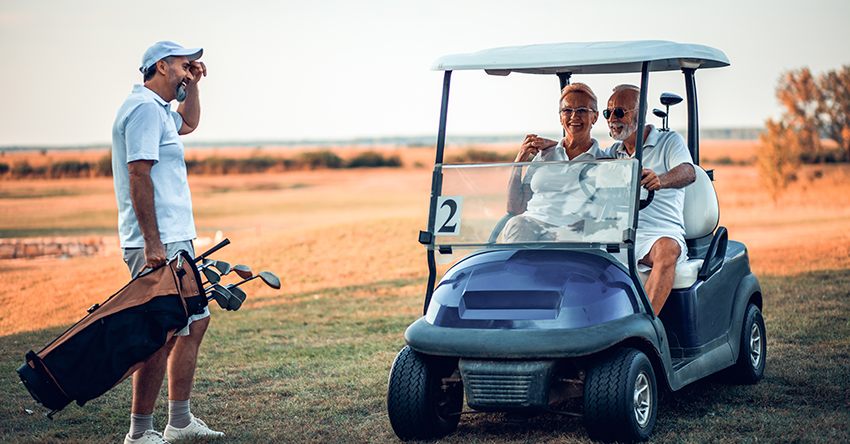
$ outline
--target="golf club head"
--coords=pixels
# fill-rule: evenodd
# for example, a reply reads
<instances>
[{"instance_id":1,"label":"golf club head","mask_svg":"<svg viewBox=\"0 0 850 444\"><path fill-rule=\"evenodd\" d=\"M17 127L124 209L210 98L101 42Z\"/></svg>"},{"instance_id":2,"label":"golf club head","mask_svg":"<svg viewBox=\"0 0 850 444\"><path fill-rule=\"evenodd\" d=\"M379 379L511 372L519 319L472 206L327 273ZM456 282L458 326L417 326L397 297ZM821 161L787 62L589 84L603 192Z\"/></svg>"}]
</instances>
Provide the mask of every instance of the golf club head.
<instances>
[{"instance_id":1,"label":"golf club head","mask_svg":"<svg viewBox=\"0 0 850 444\"><path fill-rule=\"evenodd\" d=\"M281 287L279 278L273 273L269 271L261 271L258 275L266 284L272 288L277 289Z\"/></svg>"},{"instance_id":2,"label":"golf club head","mask_svg":"<svg viewBox=\"0 0 850 444\"><path fill-rule=\"evenodd\" d=\"M250 278L253 274L252 270L246 265L237 264L232 267L232 271L237 274L240 278L245 279Z\"/></svg>"},{"instance_id":3,"label":"golf club head","mask_svg":"<svg viewBox=\"0 0 850 444\"><path fill-rule=\"evenodd\" d=\"M656 108L652 110L653 114L658 117L664 119L667 115L668 114L664 111L660 110Z\"/></svg>"},{"instance_id":4,"label":"golf club head","mask_svg":"<svg viewBox=\"0 0 850 444\"><path fill-rule=\"evenodd\" d=\"M681 96L671 93L666 92L661 94L660 99L661 103L666 106L675 105L679 103L683 100Z\"/></svg>"},{"instance_id":5,"label":"golf club head","mask_svg":"<svg viewBox=\"0 0 850 444\"><path fill-rule=\"evenodd\" d=\"M239 309L244 301L247 297L247 294L241 288L234 286L228 286L228 290L230 291L233 296L230 300L228 310L235 311Z\"/></svg>"},{"instance_id":6,"label":"golf club head","mask_svg":"<svg viewBox=\"0 0 850 444\"><path fill-rule=\"evenodd\" d=\"M210 284L218 284L220 281L220 275L213 270L209 268L203 268L202 271L203 274Z\"/></svg>"},{"instance_id":7,"label":"golf club head","mask_svg":"<svg viewBox=\"0 0 850 444\"><path fill-rule=\"evenodd\" d=\"M213 267L215 267L219 272L221 276L228 275L231 271L231 266L229 263L222 261L213 261Z\"/></svg>"},{"instance_id":8,"label":"golf club head","mask_svg":"<svg viewBox=\"0 0 850 444\"><path fill-rule=\"evenodd\" d=\"M219 306L223 309L230 309L231 300L235 299L231 291L225 287L215 283L210 291L210 294L214 300L215 299Z\"/></svg>"}]
</instances>

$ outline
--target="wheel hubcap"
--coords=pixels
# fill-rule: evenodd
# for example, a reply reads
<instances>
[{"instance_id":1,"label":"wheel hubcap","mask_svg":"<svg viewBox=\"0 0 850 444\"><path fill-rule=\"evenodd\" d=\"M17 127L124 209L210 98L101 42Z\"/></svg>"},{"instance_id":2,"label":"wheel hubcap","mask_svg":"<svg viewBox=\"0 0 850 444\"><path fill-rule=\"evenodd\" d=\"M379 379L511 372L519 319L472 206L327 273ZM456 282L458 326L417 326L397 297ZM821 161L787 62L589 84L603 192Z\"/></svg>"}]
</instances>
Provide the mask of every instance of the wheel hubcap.
<instances>
[{"instance_id":1,"label":"wheel hubcap","mask_svg":"<svg viewBox=\"0 0 850 444\"><path fill-rule=\"evenodd\" d=\"M641 372L636 379L633 404L635 418L638 424L641 428L645 427L649 421L652 403L651 389L650 380L645 372Z\"/></svg>"},{"instance_id":2,"label":"wheel hubcap","mask_svg":"<svg viewBox=\"0 0 850 444\"><path fill-rule=\"evenodd\" d=\"M750 358L751 364L754 369L759 367L761 359L762 337L761 332L757 324L754 323L751 329L750 340Z\"/></svg>"}]
</instances>

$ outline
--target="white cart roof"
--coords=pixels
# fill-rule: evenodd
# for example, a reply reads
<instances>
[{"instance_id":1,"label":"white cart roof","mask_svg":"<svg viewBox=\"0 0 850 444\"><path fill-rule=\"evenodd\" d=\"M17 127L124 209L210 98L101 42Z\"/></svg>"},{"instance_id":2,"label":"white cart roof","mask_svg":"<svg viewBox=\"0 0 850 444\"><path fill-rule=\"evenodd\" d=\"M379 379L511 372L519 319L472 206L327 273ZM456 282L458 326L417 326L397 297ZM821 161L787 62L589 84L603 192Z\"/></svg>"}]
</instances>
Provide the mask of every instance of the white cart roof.
<instances>
[{"instance_id":1,"label":"white cart roof","mask_svg":"<svg viewBox=\"0 0 850 444\"><path fill-rule=\"evenodd\" d=\"M493 75L507 75L513 72L540 74L570 73L579 74L598 74L640 72L644 61L650 61L649 71L679 70L684 67L689 68L711 68L729 66L729 60L722 51L707 46L694 44L683 44L666 41L627 41L625 42L588 42L541 44L522 46L494 48L472 53L449 55L438 58L431 66L431 70L467 70L482 69Z\"/></svg>"}]
</instances>

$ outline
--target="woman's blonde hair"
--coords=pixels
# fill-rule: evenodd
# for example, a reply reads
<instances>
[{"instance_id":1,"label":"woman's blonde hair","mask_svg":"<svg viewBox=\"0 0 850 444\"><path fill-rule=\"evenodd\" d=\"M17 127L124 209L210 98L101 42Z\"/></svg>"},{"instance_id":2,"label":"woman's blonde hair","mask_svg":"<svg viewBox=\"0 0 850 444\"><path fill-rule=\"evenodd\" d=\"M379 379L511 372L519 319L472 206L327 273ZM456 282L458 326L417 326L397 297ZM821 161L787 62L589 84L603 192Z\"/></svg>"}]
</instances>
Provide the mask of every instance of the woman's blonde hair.
<instances>
[{"instance_id":1,"label":"woman's blonde hair","mask_svg":"<svg viewBox=\"0 0 850 444\"><path fill-rule=\"evenodd\" d=\"M597 97L590 87L584 83L576 82L568 85L562 89L562 93L559 101L559 105L565 98L568 94L573 93L581 93L585 94L592 99L592 110L598 113L598 101Z\"/></svg>"}]
</instances>

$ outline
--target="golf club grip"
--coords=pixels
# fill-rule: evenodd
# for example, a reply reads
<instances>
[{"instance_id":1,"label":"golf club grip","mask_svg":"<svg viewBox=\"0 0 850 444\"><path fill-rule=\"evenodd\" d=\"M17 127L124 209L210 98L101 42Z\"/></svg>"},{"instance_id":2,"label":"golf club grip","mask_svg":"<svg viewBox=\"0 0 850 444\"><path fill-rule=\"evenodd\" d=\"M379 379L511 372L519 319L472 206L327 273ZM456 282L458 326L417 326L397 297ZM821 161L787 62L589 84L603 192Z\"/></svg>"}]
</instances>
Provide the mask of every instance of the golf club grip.
<instances>
[{"instance_id":1,"label":"golf club grip","mask_svg":"<svg viewBox=\"0 0 850 444\"><path fill-rule=\"evenodd\" d=\"M200 255L201 256L196 257L194 261L197 262L216 252L217 251L230 243L229 239L225 238L219 243Z\"/></svg>"}]
</instances>

